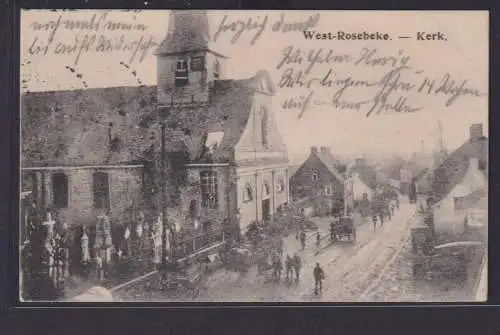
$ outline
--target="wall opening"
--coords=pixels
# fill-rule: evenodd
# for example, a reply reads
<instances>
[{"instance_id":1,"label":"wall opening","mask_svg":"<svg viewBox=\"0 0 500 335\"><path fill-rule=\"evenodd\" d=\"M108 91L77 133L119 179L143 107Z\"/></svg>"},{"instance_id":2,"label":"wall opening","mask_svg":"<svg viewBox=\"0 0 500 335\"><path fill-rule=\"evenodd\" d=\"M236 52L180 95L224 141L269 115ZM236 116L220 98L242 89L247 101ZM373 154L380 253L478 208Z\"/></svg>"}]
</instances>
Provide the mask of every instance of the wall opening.
<instances>
[{"instance_id":1,"label":"wall opening","mask_svg":"<svg viewBox=\"0 0 500 335\"><path fill-rule=\"evenodd\" d=\"M63 173L56 173L52 175L53 205L57 208L62 209L68 207L68 176Z\"/></svg>"}]
</instances>

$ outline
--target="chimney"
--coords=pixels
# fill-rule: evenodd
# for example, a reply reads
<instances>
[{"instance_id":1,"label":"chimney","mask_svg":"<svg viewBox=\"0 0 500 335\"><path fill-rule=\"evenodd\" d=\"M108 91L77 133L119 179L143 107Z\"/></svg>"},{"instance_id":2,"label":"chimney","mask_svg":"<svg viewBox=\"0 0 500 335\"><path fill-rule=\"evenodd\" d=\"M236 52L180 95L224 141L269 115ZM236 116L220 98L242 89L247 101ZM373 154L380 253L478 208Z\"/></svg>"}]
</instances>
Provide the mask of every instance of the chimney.
<instances>
[{"instance_id":1,"label":"chimney","mask_svg":"<svg viewBox=\"0 0 500 335\"><path fill-rule=\"evenodd\" d=\"M359 158L355 158L354 164L357 165L362 165L363 163L363 158L361 157L357 157Z\"/></svg>"},{"instance_id":2,"label":"chimney","mask_svg":"<svg viewBox=\"0 0 500 335\"><path fill-rule=\"evenodd\" d=\"M323 146L319 148L321 149L320 150L322 154L326 154L327 152L327 147Z\"/></svg>"},{"instance_id":3,"label":"chimney","mask_svg":"<svg viewBox=\"0 0 500 335\"><path fill-rule=\"evenodd\" d=\"M470 140L476 140L482 137L483 137L483 128L481 123L477 124L472 124L470 127Z\"/></svg>"},{"instance_id":4,"label":"chimney","mask_svg":"<svg viewBox=\"0 0 500 335\"><path fill-rule=\"evenodd\" d=\"M316 146L312 146L310 149L311 153L317 154L318 152L318 148Z\"/></svg>"}]
</instances>

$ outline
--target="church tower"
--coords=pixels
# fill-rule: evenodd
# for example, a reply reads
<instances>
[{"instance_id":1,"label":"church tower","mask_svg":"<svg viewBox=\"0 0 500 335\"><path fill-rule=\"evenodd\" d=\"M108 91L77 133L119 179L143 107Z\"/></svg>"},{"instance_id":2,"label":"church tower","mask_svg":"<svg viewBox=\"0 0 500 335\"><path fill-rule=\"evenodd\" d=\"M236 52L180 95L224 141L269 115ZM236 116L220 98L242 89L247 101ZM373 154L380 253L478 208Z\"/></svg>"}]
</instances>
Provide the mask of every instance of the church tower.
<instances>
[{"instance_id":1,"label":"church tower","mask_svg":"<svg viewBox=\"0 0 500 335\"><path fill-rule=\"evenodd\" d=\"M171 10L166 38L160 45L155 53L157 57L157 98L160 105L201 105L209 103L209 94L215 80L222 79L224 64L226 57L216 52L211 48L210 41L209 21L206 11L198 10Z\"/></svg>"}]
</instances>

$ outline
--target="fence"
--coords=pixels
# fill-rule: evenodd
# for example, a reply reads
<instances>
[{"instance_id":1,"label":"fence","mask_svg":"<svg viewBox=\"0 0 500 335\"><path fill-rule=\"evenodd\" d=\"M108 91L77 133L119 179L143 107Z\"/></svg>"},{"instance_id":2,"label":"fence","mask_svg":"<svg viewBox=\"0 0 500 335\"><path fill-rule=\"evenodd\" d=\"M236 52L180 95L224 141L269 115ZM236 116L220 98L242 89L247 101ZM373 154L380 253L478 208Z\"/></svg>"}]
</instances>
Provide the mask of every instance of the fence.
<instances>
[{"instance_id":1,"label":"fence","mask_svg":"<svg viewBox=\"0 0 500 335\"><path fill-rule=\"evenodd\" d=\"M217 229L208 232L200 233L189 236L184 237L178 242L178 246L181 250L181 254L176 255L182 257L198 252L197 251L208 248L221 242L224 240L224 234L221 229Z\"/></svg>"}]
</instances>

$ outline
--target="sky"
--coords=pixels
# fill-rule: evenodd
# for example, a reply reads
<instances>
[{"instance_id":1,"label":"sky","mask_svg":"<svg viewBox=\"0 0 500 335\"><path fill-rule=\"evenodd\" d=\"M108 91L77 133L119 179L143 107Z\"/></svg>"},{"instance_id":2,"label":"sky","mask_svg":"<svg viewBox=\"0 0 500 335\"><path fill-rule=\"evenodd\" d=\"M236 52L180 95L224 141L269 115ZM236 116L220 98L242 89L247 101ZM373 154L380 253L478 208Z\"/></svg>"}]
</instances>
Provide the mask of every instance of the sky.
<instances>
[{"instance_id":1,"label":"sky","mask_svg":"<svg viewBox=\"0 0 500 335\"><path fill-rule=\"evenodd\" d=\"M208 11L212 49L228 57L223 66L223 78L242 78L254 75L257 71L267 70L278 89L272 106L281 133L291 157L306 154L311 146L331 146L332 152L341 155L384 154L388 153L409 154L423 150L429 152L434 147L437 122L441 122L443 135L449 150L453 150L467 139L469 124L482 123L486 136L488 128L488 12L444 12L296 11ZM72 11L58 12L29 10L21 14L21 67L22 91L44 91L78 89L92 87L156 85L156 59L153 46L137 53L134 58L131 50L102 51L97 48L99 41L106 41L116 46L122 37L125 44L140 40L160 43L166 35L169 17L169 11ZM310 87L280 87L286 69L295 73L308 69L308 51L320 49L324 56L330 49L334 55L347 55L351 61L315 65L308 74L309 78L322 78L330 69L337 79L377 82L393 69L390 64L369 66L363 63L354 64L366 51L375 51L374 57L394 57L398 60L407 55L406 63L398 63L410 68L402 70L400 79L417 87L407 92L392 92L387 101L394 106L400 96L407 99L405 104L420 110L410 113L382 113L365 117L380 88L349 87L340 97L346 103L368 101L360 110L346 109L333 104L310 105L300 117L300 109L284 109L283 104L291 99L300 100L314 90L312 101L330 102L341 86L321 87L316 83ZM352 32L389 33L392 41L306 40L302 31L274 31L273 26L283 18L286 23L303 22L319 13L317 22L309 29L322 33ZM426 79L437 81L436 88L447 74L457 87L466 80L465 87L479 96L463 93L450 106L445 105L451 95L426 95L415 91ZM252 40L258 29L245 30L237 40L232 40L236 32L228 29L214 38L226 14L225 24L240 21L266 24L259 38L252 45ZM304 59L300 64L286 64L277 69L287 47L300 51ZM99 29L70 29L64 20L90 21L94 15L99 22ZM417 32L442 33L446 40L416 41ZM105 30L105 23L123 22L132 24L132 30ZM89 41L94 35L95 43L87 50L79 51L86 36ZM60 17L58 30L52 29ZM401 35L411 38L399 39Z\"/></svg>"}]
</instances>

